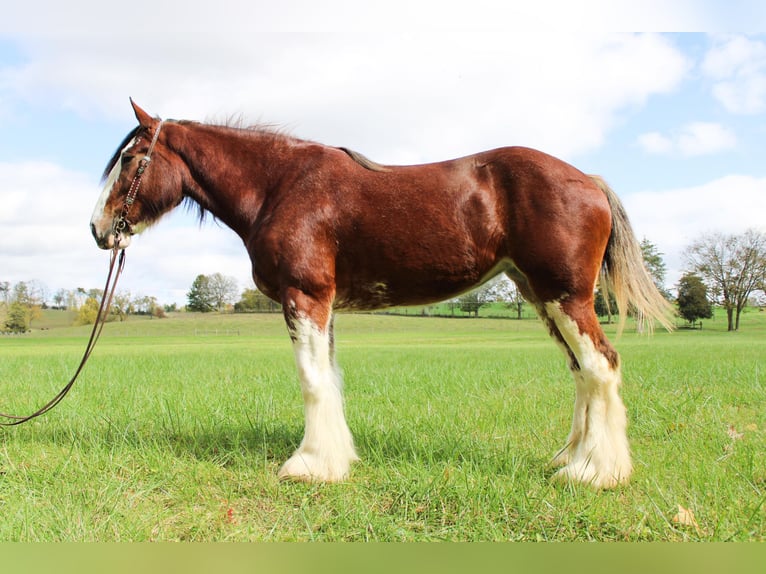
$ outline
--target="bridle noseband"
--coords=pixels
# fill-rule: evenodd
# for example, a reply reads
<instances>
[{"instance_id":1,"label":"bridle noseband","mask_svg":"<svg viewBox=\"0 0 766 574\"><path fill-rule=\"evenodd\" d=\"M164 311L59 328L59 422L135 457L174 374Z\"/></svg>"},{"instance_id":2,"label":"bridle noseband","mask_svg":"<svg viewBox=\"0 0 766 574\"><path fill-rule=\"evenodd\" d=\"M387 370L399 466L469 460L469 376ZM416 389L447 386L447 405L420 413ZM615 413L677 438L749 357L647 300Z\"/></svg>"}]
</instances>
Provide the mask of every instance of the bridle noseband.
<instances>
[{"instance_id":1,"label":"bridle noseband","mask_svg":"<svg viewBox=\"0 0 766 574\"><path fill-rule=\"evenodd\" d=\"M130 227L130 223L127 217L131 207L135 200L141 184L143 174L151 161L151 157L158 139L164 120L160 120L157 126L149 147L146 154L141 160L132 181L119 216L114 222L113 229L115 247L119 245L121 234Z\"/></svg>"}]
</instances>

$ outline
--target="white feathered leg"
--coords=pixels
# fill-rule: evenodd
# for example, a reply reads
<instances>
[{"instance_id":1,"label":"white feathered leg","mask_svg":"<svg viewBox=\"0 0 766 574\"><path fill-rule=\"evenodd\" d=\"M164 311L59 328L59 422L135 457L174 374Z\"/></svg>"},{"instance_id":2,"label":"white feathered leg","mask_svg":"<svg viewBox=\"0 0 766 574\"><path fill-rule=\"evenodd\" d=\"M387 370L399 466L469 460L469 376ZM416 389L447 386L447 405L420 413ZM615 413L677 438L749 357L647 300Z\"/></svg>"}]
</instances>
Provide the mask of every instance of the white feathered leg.
<instances>
[{"instance_id":1,"label":"white feathered leg","mask_svg":"<svg viewBox=\"0 0 766 574\"><path fill-rule=\"evenodd\" d=\"M341 481L348 476L352 462L358 460L355 450L352 436L345 419L342 391L342 380L334 361L331 345L331 333L327 327L321 328L308 319L298 318L291 333L304 402L305 424L304 437L298 449L279 471L279 478L306 481Z\"/></svg>"},{"instance_id":2,"label":"white feathered leg","mask_svg":"<svg viewBox=\"0 0 766 574\"><path fill-rule=\"evenodd\" d=\"M577 360L577 367L572 369L576 387L576 396L572 427L566 446L554 459L553 464L564 465L554 477L559 480L587 483L599 488L609 488L628 481L632 472L632 464L626 431L627 425L626 410L619 394L621 379L619 366L613 367L605 355L598 350L589 336L581 332L577 323L564 313L558 303L547 303L544 310L554 322Z\"/></svg>"}]
</instances>

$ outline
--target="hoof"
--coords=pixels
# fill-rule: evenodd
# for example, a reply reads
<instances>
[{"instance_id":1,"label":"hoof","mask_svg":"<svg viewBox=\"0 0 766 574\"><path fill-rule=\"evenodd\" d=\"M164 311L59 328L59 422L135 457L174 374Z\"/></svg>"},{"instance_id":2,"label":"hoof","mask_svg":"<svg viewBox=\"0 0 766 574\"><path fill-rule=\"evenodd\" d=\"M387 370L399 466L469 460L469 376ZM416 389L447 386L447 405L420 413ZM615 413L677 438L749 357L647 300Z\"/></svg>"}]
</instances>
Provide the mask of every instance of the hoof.
<instances>
[{"instance_id":1,"label":"hoof","mask_svg":"<svg viewBox=\"0 0 766 574\"><path fill-rule=\"evenodd\" d=\"M552 482L569 484L570 483L576 483L583 484L598 489L611 489L628 483L632 468L619 468L615 467L607 471L597 469L589 460L585 460L579 463L568 463L551 477Z\"/></svg>"},{"instance_id":2,"label":"hoof","mask_svg":"<svg viewBox=\"0 0 766 574\"><path fill-rule=\"evenodd\" d=\"M278 479L285 481L310 482L339 482L347 479L350 472L350 462L342 463L322 460L314 454L297 452L292 457L285 462L278 472Z\"/></svg>"}]
</instances>

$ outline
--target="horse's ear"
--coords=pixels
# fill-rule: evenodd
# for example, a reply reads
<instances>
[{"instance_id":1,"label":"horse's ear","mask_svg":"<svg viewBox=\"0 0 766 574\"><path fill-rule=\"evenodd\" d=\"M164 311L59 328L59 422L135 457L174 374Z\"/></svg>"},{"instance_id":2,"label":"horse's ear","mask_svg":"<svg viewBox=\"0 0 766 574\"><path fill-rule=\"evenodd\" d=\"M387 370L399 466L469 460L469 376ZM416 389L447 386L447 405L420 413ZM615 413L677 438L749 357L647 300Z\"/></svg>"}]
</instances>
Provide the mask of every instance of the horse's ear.
<instances>
[{"instance_id":1,"label":"horse's ear","mask_svg":"<svg viewBox=\"0 0 766 574\"><path fill-rule=\"evenodd\" d=\"M147 128L153 125L155 121L152 117L139 106L130 98L130 101L134 111L136 118L138 121L140 126Z\"/></svg>"}]
</instances>

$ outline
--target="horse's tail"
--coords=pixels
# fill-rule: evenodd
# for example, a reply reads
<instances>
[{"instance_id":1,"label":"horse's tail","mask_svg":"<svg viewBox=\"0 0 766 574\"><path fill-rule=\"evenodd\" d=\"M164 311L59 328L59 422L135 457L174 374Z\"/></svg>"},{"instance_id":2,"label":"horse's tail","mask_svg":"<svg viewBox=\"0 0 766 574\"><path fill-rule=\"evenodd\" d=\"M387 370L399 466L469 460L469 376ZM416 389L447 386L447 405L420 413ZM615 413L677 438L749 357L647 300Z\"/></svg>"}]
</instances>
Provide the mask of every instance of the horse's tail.
<instances>
[{"instance_id":1,"label":"horse's tail","mask_svg":"<svg viewBox=\"0 0 766 574\"><path fill-rule=\"evenodd\" d=\"M589 176L607 197L612 216L612 228L604 258L601 277L602 291L608 304L608 290L614 294L620 317L618 325L618 333L622 332L629 312L635 313L639 332L645 327L650 333L653 329L652 319L656 319L668 332L674 328L674 310L672 306L657 288L644 263L642 251L633 231L624 208L617 195L601 177Z\"/></svg>"}]
</instances>

